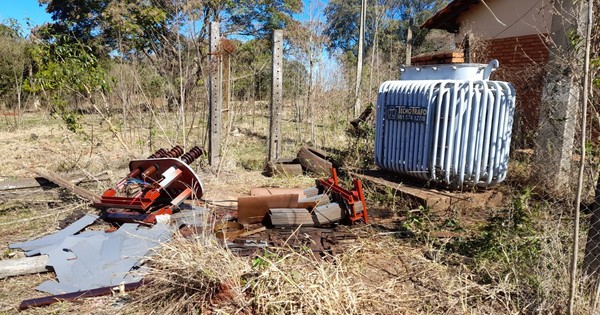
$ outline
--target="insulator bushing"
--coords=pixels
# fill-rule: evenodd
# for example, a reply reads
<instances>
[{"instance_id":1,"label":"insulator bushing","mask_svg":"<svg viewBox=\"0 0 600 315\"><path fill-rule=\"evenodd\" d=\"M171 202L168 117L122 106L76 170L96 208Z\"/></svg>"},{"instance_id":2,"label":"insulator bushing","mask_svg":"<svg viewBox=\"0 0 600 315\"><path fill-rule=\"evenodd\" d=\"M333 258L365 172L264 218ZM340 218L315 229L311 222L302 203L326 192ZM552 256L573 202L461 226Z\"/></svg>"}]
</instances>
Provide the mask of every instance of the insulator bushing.
<instances>
[{"instance_id":1,"label":"insulator bushing","mask_svg":"<svg viewBox=\"0 0 600 315\"><path fill-rule=\"evenodd\" d=\"M161 148L155 152L155 153L151 155L146 159L150 159L161 158L165 157L167 153L165 149Z\"/></svg>"},{"instance_id":2,"label":"insulator bushing","mask_svg":"<svg viewBox=\"0 0 600 315\"><path fill-rule=\"evenodd\" d=\"M165 157L176 158L180 157L184 152L182 148L178 145L174 147L167 153Z\"/></svg>"},{"instance_id":3,"label":"insulator bushing","mask_svg":"<svg viewBox=\"0 0 600 315\"><path fill-rule=\"evenodd\" d=\"M182 156L181 159L184 162L189 165L189 164L193 163L196 159L203 155L205 152L203 149L196 146L194 146L191 150Z\"/></svg>"}]
</instances>

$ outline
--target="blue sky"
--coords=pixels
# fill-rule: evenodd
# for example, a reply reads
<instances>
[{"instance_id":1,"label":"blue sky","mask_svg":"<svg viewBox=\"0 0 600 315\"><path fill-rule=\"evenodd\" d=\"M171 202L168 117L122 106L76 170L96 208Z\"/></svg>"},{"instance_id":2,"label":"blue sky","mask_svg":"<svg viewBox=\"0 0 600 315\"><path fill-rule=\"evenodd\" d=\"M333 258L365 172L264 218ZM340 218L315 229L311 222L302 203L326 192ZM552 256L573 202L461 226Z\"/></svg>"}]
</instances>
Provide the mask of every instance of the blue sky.
<instances>
[{"instance_id":1,"label":"blue sky","mask_svg":"<svg viewBox=\"0 0 600 315\"><path fill-rule=\"evenodd\" d=\"M0 21L4 21L10 18L13 18L19 21L26 31L28 27L26 21L29 20L33 26L42 24L51 20L51 18L49 14L45 12L45 7L40 6L37 0L0 0ZM325 0L303 0L305 8L303 13L296 15L296 18L303 20L308 18L309 3L313 2L313 6L321 6L321 8L316 8L322 10L324 7L323 3L328 2Z\"/></svg>"},{"instance_id":2,"label":"blue sky","mask_svg":"<svg viewBox=\"0 0 600 315\"><path fill-rule=\"evenodd\" d=\"M0 21L4 21L10 18L13 18L19 21L25 30L27 30L26 20L29 19L33 26L42 24L51 20L51 18L49 14L45 12L45 8L40 6L37 0L0 0Z\"/></svg>"}]
</instances>

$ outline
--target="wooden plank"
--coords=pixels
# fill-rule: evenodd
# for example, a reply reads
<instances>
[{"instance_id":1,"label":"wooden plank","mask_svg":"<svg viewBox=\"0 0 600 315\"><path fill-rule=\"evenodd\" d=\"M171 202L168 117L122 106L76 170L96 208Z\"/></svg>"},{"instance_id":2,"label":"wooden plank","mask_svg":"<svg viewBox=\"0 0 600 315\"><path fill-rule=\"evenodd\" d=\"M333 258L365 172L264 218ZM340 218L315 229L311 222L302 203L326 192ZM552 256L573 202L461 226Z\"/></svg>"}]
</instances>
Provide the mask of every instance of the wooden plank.
<instances>
[{"instance_id":1,"label":"wooden plank","mask_svg":"<svg viewBox=\"0 0 600 315\"><path fill-rule=\"evenodd\" d=\"M8 277L25 275L29 274L46 272L50 270L46 266L48 262L49 257L46 255L39 255L41 256L27 257L16 259L12 259L0 260L0 280Z\"/></svg>"},{"instance_id":2,"label":"wooden plank","mask_svg":"<svg viewBox=\"0 0 600 315\"><path fill-rule=\"evenodd\" d=\"M289 176L293 177L302 175L303 173L302 165L296 162L292 162L296 160L288 159L285 160L280 159L276 160L267 162L267 172L269 176ZM291 162L287 161L290 160Z\"/></svg>"},{"instance_id":3,"label":"wooden plank","mask_svg":"<svg viewBox=\"0 0 600 315\"><path fill-rule=\"evenodd\" d=\"M463 209L482 207L499 207L502 203L503 195L500 191L491 190L468 192L459 192L441 191L431 188L423 188L424 184L420 184L410 179L400 178L385 171L369 171L369 173L359 174L361 173L351 172L351 176L362 179L364 181L388 187L397 192L399 197L411 202L413 207L417 207L421 206L427 208L432 211L445 211L452 207L457 207Z\"/></svg>"},{"instance_id":4,"label":"wooden plank","mask_svg":"<svg viewBox=\"0 0 600 315\"><path fill-rule=\"evenodd\" d=\"M8 180L0 181L0 191L7 191L23 189L36 188L48 186L53 185L52 182L42 177L36 177L34 178L21 178L12 180ZM96 178L92 179L84 178L73 179L69 178L69 181L75 184L85 183L92 182L100 181L104 181L109 178Z\"/></svg>"},{"instance_id":5,"label":"wooden plank","mask_svg":"<svg viewBox=\"0 0 600 315\"><path fill-rule=\"evenodd\" d=\"M0 191L4 191L20 189L35 188L45 186L50 182L45 179L40 177L34 178L26 178L13 180L9 180L0 182Z\"/></svg>"},{"instance_id":6,"label":"wooden plank","mask_svg":"<svg viewBox=\"0 0 600 315\"><path fill-rule=\"evenodd\" d=\"M46 171L35 169L25 166L29 171L34 173L56 184L65 189L69 190L75 194L90 201L95 203L100 201L100 196L86 189L79 187L55 173L46 170Z\"/></svg>"},{"instance_id":7,"label":"wooden plank","mask_svg":"<svg viewBox=\"0 0 600 315\"><path fill-rule=\"evenodd\" d=\"M300 188L288 188L268 187L254 187L256 188L251 188L250 193L251 196L264 196L271 195L292 194L296 194L301 198L305 198L304 189Z\"/></svg>"}]
</instances>

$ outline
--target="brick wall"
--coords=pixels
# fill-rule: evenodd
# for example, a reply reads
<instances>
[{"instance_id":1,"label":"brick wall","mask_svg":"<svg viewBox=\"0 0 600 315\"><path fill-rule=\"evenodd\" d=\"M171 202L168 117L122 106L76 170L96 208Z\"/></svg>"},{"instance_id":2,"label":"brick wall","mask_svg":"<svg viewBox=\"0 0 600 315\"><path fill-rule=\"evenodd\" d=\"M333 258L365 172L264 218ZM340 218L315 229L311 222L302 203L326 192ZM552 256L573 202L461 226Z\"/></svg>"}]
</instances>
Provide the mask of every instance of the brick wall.
<instances>
[{"instance_id":1,"label":"brick wall","mask_svg":"<svg viewBox=\"0 0 600 315\"><path fill-rule=\"evenodd\" d=\"M528 147L531 143L538 124L538 112L540 107L545 69L545 65L548 60L548 49L544 41L545 35L531 35L490 40L484 42L484 47L478 56L476 52L472 59L477 62L486 63L493 59L499 59L500 67L491 79L511 82L515 87L517 95L517 107L516 119L513 131L516 147Z\"/></svg>"},{"instance_id":2,"label":"brick wall","mask_svg":"<svg viewBox=\"0 0 600 315\"><path fill-rule=\"evenodd\" d=\"M441 53L436 53L422 54L411 58L411 65L418 66L428 65L443 64L464 63L464 52L439 52Z\"/></svg>"},{"instance_id":3,"label":"brick wall","mask_svg":"<svg viewBox=\"0 0 600 315\"><path fill-rule=\"evenodd\" d=\"M491 59L498 59L501 67L491 76L491 80L500 80L510 82L515 86L517 96L515 122L513 126L513 144L517 147L529 147L532 143L538 122L538 112L540 107L545 67L548 57L548 50L544 42L545 35L535 35L504 38L470 43L470 62L487 64ZM444 52L440 53L426 54L413 57L411 61L412 65L426 65L460 63L464 62L464 54L460 52Z\"/></svg>"}]
</instances>

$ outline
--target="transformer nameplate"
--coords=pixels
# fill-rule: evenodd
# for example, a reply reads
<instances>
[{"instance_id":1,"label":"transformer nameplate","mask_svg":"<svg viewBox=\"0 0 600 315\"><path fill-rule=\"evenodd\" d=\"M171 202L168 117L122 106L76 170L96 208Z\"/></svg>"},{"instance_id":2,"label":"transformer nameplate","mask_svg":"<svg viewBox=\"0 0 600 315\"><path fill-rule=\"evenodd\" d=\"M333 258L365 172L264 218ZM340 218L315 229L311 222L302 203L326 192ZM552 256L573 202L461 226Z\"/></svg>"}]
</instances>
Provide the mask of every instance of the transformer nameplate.
<instances>
[{"instance_id":1,"label":"transformer nameplate","mask_svg":"<svg viewBox=\"0 0 600 315\"><path fill-rule=\"evenodd\" d=\"M394 120L401 121L412 122L427 123L428 107L410 106L387 106L385 110L385 118L389 120Z\"/></svg>"}]
</instances>

